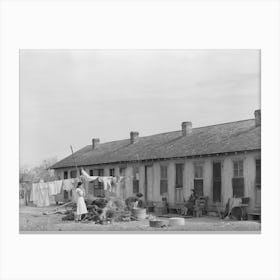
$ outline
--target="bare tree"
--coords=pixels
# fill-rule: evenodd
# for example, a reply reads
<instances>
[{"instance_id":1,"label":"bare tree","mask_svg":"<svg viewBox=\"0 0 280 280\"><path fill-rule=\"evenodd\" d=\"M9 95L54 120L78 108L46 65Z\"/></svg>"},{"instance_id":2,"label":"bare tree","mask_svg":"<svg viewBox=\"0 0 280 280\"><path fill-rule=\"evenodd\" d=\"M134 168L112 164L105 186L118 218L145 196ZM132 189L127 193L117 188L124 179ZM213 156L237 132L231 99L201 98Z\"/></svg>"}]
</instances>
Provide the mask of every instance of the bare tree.
<instances>
[{"instance_id":1,"label":"bare tree","mask_svg":"<svg viewBox=\"0 0 280 280\"><path fill-rule=\"evenodd\" d=\"M19 173L19 178L20 182L29 181L34 182L38 182L41 178L45 181L52 181L56 179L56 178L52 170L48 169L57 162L57 157L53 157L43 160L41 164L37 166L30 169L23 167L20 168Z\"/></svg>"}]
</instances>

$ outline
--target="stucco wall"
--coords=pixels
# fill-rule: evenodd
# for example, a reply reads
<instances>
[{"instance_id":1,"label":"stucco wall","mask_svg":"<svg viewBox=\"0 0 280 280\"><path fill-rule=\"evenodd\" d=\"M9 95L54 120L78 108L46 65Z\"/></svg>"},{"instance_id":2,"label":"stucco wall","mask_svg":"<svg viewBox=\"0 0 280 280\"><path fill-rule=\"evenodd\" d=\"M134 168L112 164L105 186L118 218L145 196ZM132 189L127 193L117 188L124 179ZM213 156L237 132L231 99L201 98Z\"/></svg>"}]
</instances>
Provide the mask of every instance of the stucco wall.
<instances>
[{"instance_id":1,"label":"stucco wall","mask_svg":"<svg viewBox=\"0 0 280 280\"><path fill-rule=\"evenodd\" d=\"M132 196L133 196L133 167L130 165L128 165L125 171L125 194L124 194L126 198Z\"/></svg>"},{"instance_id":2,"label":"stucco wall","mask_svg":"<svg viewBox=\"0 0 280 280\"><path fill-rule=\"evenodd\" d=\"M255 178L256 174L255 161L255 157L251 155L247 155L245 160L244 163L244 167L245 187L245 196L250 196L249 207L252 208L255 206Z\"/></svg>"}]
</instances>

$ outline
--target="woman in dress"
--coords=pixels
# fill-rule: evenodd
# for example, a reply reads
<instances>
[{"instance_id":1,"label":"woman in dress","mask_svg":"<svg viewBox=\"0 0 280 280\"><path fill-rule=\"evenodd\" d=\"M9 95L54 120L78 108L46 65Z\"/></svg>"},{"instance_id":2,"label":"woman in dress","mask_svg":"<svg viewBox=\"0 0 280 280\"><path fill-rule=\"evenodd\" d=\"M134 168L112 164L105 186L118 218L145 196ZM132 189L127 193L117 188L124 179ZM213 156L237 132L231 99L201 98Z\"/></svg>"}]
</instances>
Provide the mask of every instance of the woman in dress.
<instances>
[{"instance_id":1,"label":"woman in dress","mask_svg":"<svg viewBox=\"0 0 280 280\"><path fill-rule=\"evenodd\" d=\"M76 189L77 197L77 218L79 222L81 220L81 215L88 213L86 205L84 199L85 192L83 188L82 189L82 184L83 183L79 182Z\"/></svg>"}]
</instances>

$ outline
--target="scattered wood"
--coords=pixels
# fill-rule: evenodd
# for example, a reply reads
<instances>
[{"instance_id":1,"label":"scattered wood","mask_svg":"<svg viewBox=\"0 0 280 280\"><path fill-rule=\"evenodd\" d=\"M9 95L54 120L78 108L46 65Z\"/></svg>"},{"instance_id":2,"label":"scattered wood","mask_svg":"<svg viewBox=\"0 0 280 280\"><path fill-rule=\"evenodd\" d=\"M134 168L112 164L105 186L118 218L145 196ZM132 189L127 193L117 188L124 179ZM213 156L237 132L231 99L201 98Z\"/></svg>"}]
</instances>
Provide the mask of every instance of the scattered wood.
<instances>
[{"instance_id":1,"label":"scattered wood","mask_svg":"<svg viewBox=\"0 0 280 280\"><path fill-rule=\"evenodd\" d=\"M43 215L47 215L54 214L60 211L60 209L71 204L73 204L72 200L71 202L66 203L60 206L59 206L51 211L47 212L43 212Z\"/></svg>"}]
</instances>

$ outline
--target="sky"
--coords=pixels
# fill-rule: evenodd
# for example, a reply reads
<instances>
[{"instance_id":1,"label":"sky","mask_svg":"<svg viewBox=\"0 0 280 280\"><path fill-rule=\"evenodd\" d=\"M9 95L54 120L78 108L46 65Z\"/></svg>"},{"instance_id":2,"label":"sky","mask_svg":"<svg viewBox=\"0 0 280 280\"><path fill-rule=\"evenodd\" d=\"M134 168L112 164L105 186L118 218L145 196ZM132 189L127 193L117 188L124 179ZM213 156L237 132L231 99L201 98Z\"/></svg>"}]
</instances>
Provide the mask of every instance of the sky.
<instances>
[{"instance_id":1,"label":"sky","mask_svg":"<svg viewBox=\"0 0 280 280\"><path fill-rule=\"evenodd\" d=\"M180 130L182 121L190 121L196 127L254 118L254 110L260 109L260 52L256 50L20 50L20 166L33 167L52 157L63 158L71 153L70 144L75 151L91 143L91 138L100 138L101 143L128 138L130 131L138 131L141 137L169 131Z\"/></svg>"}]
</instances>

